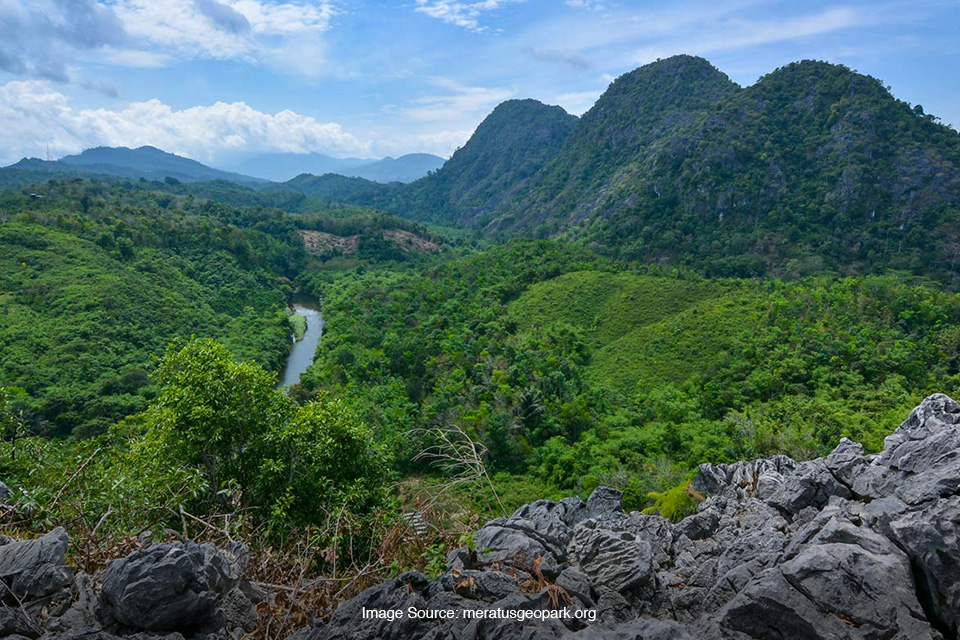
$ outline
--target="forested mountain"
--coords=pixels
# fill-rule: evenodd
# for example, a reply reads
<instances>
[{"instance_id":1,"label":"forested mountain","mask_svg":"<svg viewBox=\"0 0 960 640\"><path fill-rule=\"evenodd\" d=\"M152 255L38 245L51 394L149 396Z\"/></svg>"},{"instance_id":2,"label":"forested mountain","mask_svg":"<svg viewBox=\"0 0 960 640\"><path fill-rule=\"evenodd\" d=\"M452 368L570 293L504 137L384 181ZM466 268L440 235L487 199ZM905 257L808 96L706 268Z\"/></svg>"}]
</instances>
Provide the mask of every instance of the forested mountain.
<instances>
[{"instance_id":1,"label":"forested mountain","mask_svg":"<svg viewBox=\"0 0 960 640\"><path fill-rule=\"evenodd\" d=\"M877 272L891 267L946 279L955 278L960 244L960 135L923 111L893 97L880 81L841 66L811 61L798 62L772 72L752 86L741 89L703 59L681 55L648 65L618 78L581 119L532 101L512 101L498 107L439 172L405 187L383 187L360 181L304 180L287 186L315 197L373 205L410 218L485 228L502 233L559 236L585 241L607 253L648 261L693 266L708 274L741 276Z\"/></svg>"},{"instance_id":2,"label":"forested mountain","mask_svg":"<svg viewBox=\"0 0 960 640\"><path fill-rule=\"evenodd\" d=\"M379 185L366 180L329 175L319 176L302 175L284 184L285 188L303 193L308 196L330 201L343 201L377 207L414 219L466 226L474 225L517 196L526 186L527 179L536 174L560 149L577 122L577 118L566 113L562 108L543 104L534 100L512 100L499 105L479 126L469 141L461 148L436 172L409 185Z\"/></svg>"},{"instance_id":3,"label":"forested mountain","mask_svg":"<svg viewBox=\"0 0 960 640\"><path fill-rule=\"evenodd\" d=\"M747 89L731 92L697 118L652 135L645 146L621 160L609 162L596 158L593 180L577 193L564 180L551 183L548 176L563 176L555 167L573 166L591 145L574 137L579 146L567 145L543 179L516 203L514 228L545 226L552 234L579 223L577 235L628 256L698 265L713 273L736 275L833 271L861 273L891 267L950 278L957 249L956 207L960 200L960 135L892 97L879 81L835 65L804 61L775 71ZM596 128L591 148L612 147L617 139L616 126ZM602 113L614 108L610 101L616 84L583 119L578 133ZM652 72L667 71L670 60L651 68Z\"/></svg>"},{"instance_id":4,"label":"forested mountain","mask_svg":"<svg viewBox=\"0 0 960 640\"><path fill-rule=\"evenodd\" d=\"M126 178L145 178L149 180L162 180L168 177L189 182L223 179L242 184L263 184L263 180L244 175L214 169L194 160L163 151L152 146L144 146L134 149L119 147L100 147L88 149L77 155L72 155L62 158L59 163L91 173L116 176Z\"/></svg>"},{"instance_id":5,"label":"forested mountain","mask_svg":"<svg viewBox=\"0 0 960 640\"><path fill-rule=\"evenodd\" d=\"M559 107L545 105L535 100L512 100L499 105L479 126L469 141L436 173L414 183L403 191L412 212L436 221L453 222L463 226L478 225L524 190L528 182L550 158L556 155L578 121Z\"/></svg>"},{"instance_id":6,"label":"forested mountain","mask_svg":"<svg viewBox=\"0 0 960 640\"><path fill-rule=\"evenodd\" d=\"M628 166L649 153L658 140L671 137L692 124L701 122L719 101L737 92L738 86L703 59L686 56L679 56L635 70L618 78L576 125L561 147L545 161L520 197L504 202L498 225L524 228L551 223L568 211L564 224L590 216L597 200L611 182L621 188L615 176ZM502 219L504 214L510 215L510 219Z\"/></svg>"}]
</instances>

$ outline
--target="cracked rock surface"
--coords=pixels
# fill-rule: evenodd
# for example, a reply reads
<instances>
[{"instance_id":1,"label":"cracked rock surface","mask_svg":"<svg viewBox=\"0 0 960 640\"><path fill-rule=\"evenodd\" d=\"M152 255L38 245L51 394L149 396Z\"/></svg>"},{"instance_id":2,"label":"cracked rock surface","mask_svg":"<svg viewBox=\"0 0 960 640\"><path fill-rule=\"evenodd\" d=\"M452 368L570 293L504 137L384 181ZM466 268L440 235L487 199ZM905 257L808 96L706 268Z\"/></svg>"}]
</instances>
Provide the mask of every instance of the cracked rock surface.
<instances>
[{"instance_id":1,"label":"cracked rock surface","mask_svg":"<svg viewBox=\"0 0 960 640\"><path fill-rule=\"evenodd\" d=\"M659 517L622 511L619 491L599 487L589 499L539 500L488 524L475 534L473 548L450 552L447 572L433 579L412 571L373 587L340 606L328 623L298 631L291 640L416 639L437 640L740 640L778 638L809 640L960 640L960 406L945 395L926 398L887 440L881 453L867 456L861 446L845 439L825 458L800 463L784 456L725 465L702 465L692 488L707 497L693 515L676 524ZM256 595L242 579L250 556L242 544L221 548L187 542L146 546L117 561L96 577L74 572L65 559L71 540L62 528L34 540L0 539L0 637L52 640L220 640L242 637L257 625ZM364 616L364 611L365 610L513 612L507 619L462 616L389 619ZM519 615L564 609L573 615L545 620Z\"/></svg>"},{"instance_id":2,"label":"cracked rock surface","mask_svg":"<svg viewBox=\"0 0 960 640\"><path fill-rule=\"evenodd\" d=\"M247 548L239 543L222 550L208 544L180 543L163 543L140 549L110 564L98 580L83 572L75 574L65 559L71 540L63 528L58 528L35 540L3 539L0 543L0 588L6 596L0 599L0 637L13 639L74 640L226 640L240 637L255 627L257 614L253 604L239 588L249 559Z\"/></svg>"},{"instance_id":3,"label":"cracked rock surface","mask_svg":"<svg viewBox=\"0 0 960 640\"><path fill-rule=\"evenodd\" d=\"M958 640L960 605L960 406L944 394L929 396L886 441L882 453L865 456L862 446L844 439L828 457L800 463L785 456L726 465L702 465L692 488L707 497L696 513L676 524L658 517L622 512L618 491L598 488L588 500L537 501L486 525L475 535L475 553L465 549L450 553L448 572L433 581L414 571L369 589L341 606L328 624L297 632L296 640L375 638L480 639L687 640L787 638L805 640L887 639ZM422 609L534 609L560 606L597 611L596 621L496 621L363 619L362 609L403 609L412 606Z\"/></svg>"}]
</instances>

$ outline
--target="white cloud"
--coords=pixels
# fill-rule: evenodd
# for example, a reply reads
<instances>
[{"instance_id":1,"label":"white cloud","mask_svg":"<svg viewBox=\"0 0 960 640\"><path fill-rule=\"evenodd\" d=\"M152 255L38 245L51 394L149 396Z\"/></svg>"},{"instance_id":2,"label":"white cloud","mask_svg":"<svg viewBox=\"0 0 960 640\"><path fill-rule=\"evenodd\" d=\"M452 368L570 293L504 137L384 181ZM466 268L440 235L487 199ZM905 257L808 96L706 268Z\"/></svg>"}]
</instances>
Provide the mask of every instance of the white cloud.
<instances>
[{"instance_id":1,"label":"white cloud","mask_svg":"<svg viewBox=\"0 0 960 640\"><path fill-rule=\"evenodd\" d=\"M514 91L509 89L465 86L449 78L435 77L430 81L433 86L448 91L442 95L424 96L413 101L413 106L398 109L400 113L410 120L436 122L460 122L465 119L472 120L479 114L485 115L498 104L514 96Z\"/></svg>"},{"instance_id":2,"label":"white cloud","mask_svg":"<svg viewBox=\"0 0 960 640\"><path fill-rule=\"evenodd\" d=\"M180 57L203 57L226 59L250 55L256 47L255 43L248 33L218 28L215 21L204 15L193 0L166 0L160 3L153 0L122 0L115 5L115 11L129 34L141 42L148 42Z\"/></svg>"},{"instance_id":3,"label":"white cloud","mask_svg":"<svg viewBox=\"0 0 960 640\"><path fill-rule=\"evenodd\" d=\"M516 46L539 58L574 63L585 69L630 69L661 57L684 53L707 56L749 50L767 45L796 41L851 29L861 29L874 23L878 18L857 8L839 7L794 12L779 19L759 16L770 16L770 0L695 0L689 4L643 9L624 8L624 3L595 12L567 14L535 24L516 37Z\"/></svg>"},{"instance_id":4,"label":"white cloud","mask_svg":"<svg viewBox=\"0 0 960 640\"><path fill-rule=\"evenodd\" d=\"M242 102L224 103L174 110L158 100L131 103L118 110L73 108L65 95L55 90L48 81L12 81L0 87L0 119L5 125L5 143L0 151L0 162L8 164L24 156L44 157L47 147L57 157L99 145L135 147L149 145L207 162L215 162L233 153L290 152L319 152L337 155L368 155L371 147L335 123L327 123L287 110L272 114L260 112Z\"/></svg>"},{"instance_id":5,"label":"white cloud","mask_svg":"<svg viewBox=\"0 0 960 640\"><path fill-rule=\"evenodd\" d=\"M128 60L142 59L148 65L155 62L198 58L239 59L254 63L264 63L279 71L314 78L329 74L326 43L323 36L331 27L337 12L331 1L302 2L272 2L254 0L117 0L116 11L128 32L149 44L148 50L155 57L127 55Z\"/></svg>"},{"instance_id":6,"label":"white cloud","mask_svg":"<svg viewBox=\"0 0 960 640\"><path fill-rule=\"evenodd\" d=\"M257 0L230 0L229 5L248 19L255 33L270 35L291 35L312 32L326 32L337 13L333 5L329 2L273 3L261 2Z\"/></svg>"},{"instance_id":7,"label":"white cloud","mask_svg":"<svg viewBox=\"0 0 960 640\"><path fill-rule=\"evenodd\" d=\"M474 32L485 32L489 28L481 24L480 19L485 13L491 12L513 3L521 2L525 0L488 0L470 1L448 0L415 0L415 11Z\"/></svg>"},{"instance_id":8,"label":"white cloud","mask_svg":"<svg viewBox=\"0 0 960 640\"><path fill-rule=\"evenodd\" d=\"M565 109L569 113L580 116L592 107L603 91L603 89L593 91L574 92L557 95L554 101Z\"/></svg>"},{"instance_id":9,"label":"white cloud","mask_svg":"<svg viewBox=\"0 0 960 640\"><path fill-rule=\"evenodd\" d=\"M403 134L378 137L373 141L373 149L376 155L386 155L395 157L403 154L415 152L430 153L447 158L452 155L455 150L465 144L473 134L474 129L464 129L420 134Z\"/></svg>"},{"instance_id":10,"label":"white cloud","mask_svg":"<svg viewBox=\"0 0 960 640\"><path fill-rule=\"evenodd\" d=\"M69 81L68 63L75 52L96 50L106 46L120 46L129 39L121 23L111 9L93 0L0 0L0 70L14 74L45 78L61 82Z\"/></svg>"},{"instance_id":11,"label":"white cloud","mask_svg":"<svg viewBox=\"0 0 960 640\"><path fill-rule=\"evenodd\" d=\"M605 4L600 0L565 0L565 5L575 8L582 9L597 10L605 8Z\"/></svg>"},{"instance_id":12,"label":"white cloud","mask_svg":"<svg viewBox=\"0 0 960 640\"><path fill-rule=\"evenodd\" d=\"M0 0L0 70L23 76L66 82L71 80L69 69L76 61L97 62L130 67L154 68L192 59L238 59L252 63L269 62L289 52L305 48L303 42L309 39L312 53L322 46L321 36L330 30L337 11L332 0L38 0ZM310 78L319 75L316 64L285 64L282 69L294 73L304 69Z\"/></svg>"}]
</instances>

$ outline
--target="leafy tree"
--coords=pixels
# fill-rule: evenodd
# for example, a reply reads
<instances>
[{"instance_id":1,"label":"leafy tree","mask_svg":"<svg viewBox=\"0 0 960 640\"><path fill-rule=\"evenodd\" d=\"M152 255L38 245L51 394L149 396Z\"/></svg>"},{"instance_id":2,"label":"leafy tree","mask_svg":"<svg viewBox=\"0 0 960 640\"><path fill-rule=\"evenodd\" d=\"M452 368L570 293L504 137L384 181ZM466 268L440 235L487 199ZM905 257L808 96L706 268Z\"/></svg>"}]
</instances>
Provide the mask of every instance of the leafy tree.
<instances>
[{"instance_id":1,"label":"leafy tree","mask_svg":"<svg viewBox=\"0 0 960 640\"><path fill-rule=\"evenodd\" d=\"M146 414L146 425L162 448L176 459L201 466L214 493L224 489L230 481L243 484L256 474L258 444L268 432L278 430L292 413L292 405L285 395L274 389L274 376L255 363L237 363L224 346L213 339L195 339L184 345L172 345L157 368L155 378L162 389Z\"/></svg>"},{"instance_id":2,"label":"leafy tree","mask_svg":"<svg viewBox=\"0 0 960 640\"><path fill-rule=\"evenodd\" d=\"M300 406L288 421L266 432L259 447L258 473L251 483L251 501L271 508L271 520L285 525L302 526L326 518L336 518L340 509L352 514L369 514L384 498L383 472L386 462L383 453L372 445L372 436L342 400L324 398Z\"/></svg>"},{"instance_id":3,"label":"leafy tree","mask_svg":"<svg viewBox=\"0 0 960 640\"><path fill-rule=\"evenodd\" d=\"M257 508L260 517L269 520L273 529L280 532L289 527L326 522L338 509L352 516L367 514L383 500L385 460L379 450L372 446L370 434L341 401L323 398L298 406L275 386L274 376L255 363L237 362L223 345L211 339L195 339L184 345L172 345L154 373L161 390L143 418L146 440L181 464L194 465L203 470L211 495L218 496L215 507L225 509L239 505Z\"/></svg>"}]
</instances>

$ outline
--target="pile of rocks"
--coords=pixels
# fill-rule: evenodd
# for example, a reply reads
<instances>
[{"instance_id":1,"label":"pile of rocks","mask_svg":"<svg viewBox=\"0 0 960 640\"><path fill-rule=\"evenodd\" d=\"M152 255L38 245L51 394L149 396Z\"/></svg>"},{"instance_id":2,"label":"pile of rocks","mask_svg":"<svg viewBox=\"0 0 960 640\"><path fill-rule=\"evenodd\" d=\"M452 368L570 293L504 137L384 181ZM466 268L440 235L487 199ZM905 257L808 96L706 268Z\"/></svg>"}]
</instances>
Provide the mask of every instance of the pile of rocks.
<instances>
[{"instance_id":1,"label":"pile of rocks","mask_svg":"<svg viewBox=\"0 0 960 640\"><path fill-rule=\"evenodd\" d=\"M695 514L676 524L659 517L621 512L619 492L600 488L587 500L539 501L521 508L509 518L493 520L476 533L473 548L451 553L446 574L432 580L414 571L370 589L340 607L328 624L299 632L295 640L397 639L543 639L564 638L625 640L738 639L958 639L960 605L960 405L942 394L928 397L886 441L883 453L865 456L861 446L844 439L828 458L799 463L784 456L730 465L702 465L692 489L708 496ZM407 616L394 620L370 615L368 611L408 611L411 607L420 611L495 609L504 611L566 608L597 613L594 623L585 616L549 619Z\"/></svg>"},{"instance_id":2,"label":"pile of rocks","mask_svg":"<svg viewBox=\"0 0 960 640\"><path fill-rule=\"evenodd\" d=\"M660 517L622 512L619 492L601 487L587 500L538 501L491 522L475 534L473 546L450 553L447 572L434 580L414 571L369 589L339 607L329 623L298 631L290 640L427 639L543 640L561 638L589 640L862 639L958 640L960 611L960 405L944 395L929 396L886 441L883 453L865 456L860 446L845 439L827 458L799 463L783 456L729 465L703 465L692 488L707 497L696 513L675 524ZM0 637L52 640L113 640L117 638L223 640L242 637L257 625L256 591L242 579L250 556L239 543L224 549L187 542L146 546L113 563L96 578L71 570L64 557L71 540L58 528L37 540L0 539Z\"/></svg>"},{"instance_id":3,"label":"pile of rocks","mask_svg":"<svg viewBox=\"0 0 960 640\"><path fill-rule=\"evenodd\" d=\"M211 640L238 638L256 626L257 612L249 595L249 586L241 581L249 558L248 550L240 543L221 550L209 544L163 543L144 548L110 564L97 581L82 571L76 574L67 564L65 556L71 540L61 527L38 539L17 541L7 538L0 541L0 590L4 591L0 610L0 637L53 640L112 640L117 636L132 636L140 640L151 638L182 640L186 637Z\"/></svg>"}]
</instances>

